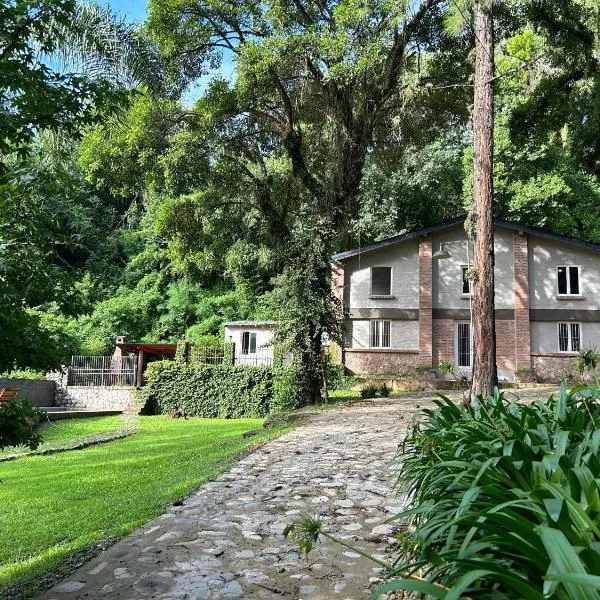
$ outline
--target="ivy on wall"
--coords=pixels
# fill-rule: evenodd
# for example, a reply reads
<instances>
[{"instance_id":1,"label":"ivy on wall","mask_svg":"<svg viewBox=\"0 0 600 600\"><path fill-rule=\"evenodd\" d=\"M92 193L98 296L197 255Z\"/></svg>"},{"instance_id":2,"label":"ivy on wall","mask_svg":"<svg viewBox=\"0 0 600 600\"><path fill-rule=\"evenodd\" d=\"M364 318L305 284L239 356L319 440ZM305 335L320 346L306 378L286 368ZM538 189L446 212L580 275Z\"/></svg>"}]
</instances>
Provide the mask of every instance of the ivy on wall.
<instances>
[{"instance_id":1,"label":"ivy on wall","mask_svg":"<svg viewBox=\"0 0 600 600\"><path fill-rule=\"evenodd\" d=\"M174 411L178 411L187 416L194 416L208 418L236 418L265 416L274 410L272 403L274 387L274 371L271 367L259 366L207 365L192 362L172 361L165 360L151 363L146 370L147 384L143 390L144 410L145 414L168 414Z\"/></svg>"}]
</instances>

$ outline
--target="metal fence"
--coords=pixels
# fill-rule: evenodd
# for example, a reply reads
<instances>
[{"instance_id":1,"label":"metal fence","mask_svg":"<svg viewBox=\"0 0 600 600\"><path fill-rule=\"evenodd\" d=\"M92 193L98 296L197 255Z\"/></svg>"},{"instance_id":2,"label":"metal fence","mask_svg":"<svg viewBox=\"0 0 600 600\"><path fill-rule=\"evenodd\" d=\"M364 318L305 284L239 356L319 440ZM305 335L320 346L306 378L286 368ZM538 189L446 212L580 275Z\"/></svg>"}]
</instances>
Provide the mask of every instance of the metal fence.
<instances>
[{"instance_id":1,"label":"metal fence","mask_svg":"<svg viewBox=\"0 0 600 600\"><path fill-rule=\"evenodd\" d=\"M77 386L131 386L135 385L136 370L137 360L135 356L118 358L111 356L72 356L68 372L68 385Z\"/></svg>"},{"instance_id":2,"label":"metal fence","mask_svg":"<svg viewBox=\"0 0 600 600\"><path fill-rule=\"evenodd\" d=\"M256 349L253 353L243 351L243 349L231 344L226 343L222 346L208 346L190 345L188 356L189 361L203 364L214 365L226 364L235 365L262 366L271 366L273 363L273 349L270 347Z\"/></svg>"},{"instance_id":3,"label":"metal fence","mask_svg":"<svg viewBox=\"0 0 600 600\"><path fill-rule=\"evenodd\" d=\"M235 365L260 366L271 366L273 363L273 349L269 347L267 348L263 348L257 349L255 353L244 353L240 350L236 349L233 361Z\"/></svg>"},{"instance_id":4,"label":"metal fence","mask_svg":"<svg viewBox=\"0 0 600 600\"><path fill-rule=\"evenodd\" d=\"M222 364L227 356L230 365L232 361L232 350L224 346L206 346L190 345L188 359L191 362L197 362L202 364L217 365Z\"/></svg>"}]
</instances>

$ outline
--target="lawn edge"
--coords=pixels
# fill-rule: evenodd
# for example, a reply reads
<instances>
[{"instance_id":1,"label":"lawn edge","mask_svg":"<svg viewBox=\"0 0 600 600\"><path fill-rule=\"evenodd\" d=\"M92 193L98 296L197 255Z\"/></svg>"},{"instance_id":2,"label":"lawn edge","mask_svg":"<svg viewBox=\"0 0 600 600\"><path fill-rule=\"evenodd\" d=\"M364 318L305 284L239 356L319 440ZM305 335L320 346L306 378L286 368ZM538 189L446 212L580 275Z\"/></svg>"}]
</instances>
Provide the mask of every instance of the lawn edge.
<instances>
[{"instance_id":1,"label":"lawn edge","mask_svg":"<svg viewBox=\"0 0 600 600\"><path fill-rule=\"evenodd\" d=\"M267 443L288 433L304 421L304 416L299 414L297 418L289 419L285 418L281 423L277 423L273 426L265 428L264 432L272 435L260 441L251 442L246 448L227 459L215 464L215 472L208 478L184 496L175 498L164 506L159 513L150 518L146 522L136 526L120 536L113 536L92 542L75 551L68 552L63 556L49 561L46 567L30 577L25 576L17 579L5 587L0 587L0 594L3 600L30 600L45 592L69 576L135 530L163 514L169 506L173 506L193 496L201 487L217 478L242 459L257 451Z\"/></svg>"}]
</instances>

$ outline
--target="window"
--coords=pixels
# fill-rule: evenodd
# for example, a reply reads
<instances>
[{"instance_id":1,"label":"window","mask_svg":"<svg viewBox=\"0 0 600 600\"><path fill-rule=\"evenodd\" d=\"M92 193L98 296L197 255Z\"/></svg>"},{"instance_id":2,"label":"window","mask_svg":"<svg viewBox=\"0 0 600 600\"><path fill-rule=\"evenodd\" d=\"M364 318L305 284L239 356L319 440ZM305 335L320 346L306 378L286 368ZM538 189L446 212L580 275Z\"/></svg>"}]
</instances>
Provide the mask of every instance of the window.
<instances>
[{"instance_id":1,"label":"window","mask_svg":"<svg viewBox=\"0 0 600 600\"><path fill-rule=\"evenodd\" d=\"M242 332L242 354L256 354L256 332Z\"/></svg>"},{"instance_id":2,"label":"window","mask_svg":"<svg viewBox=\"0 0 600 600\"><path fill-rule=\"evenodd\" d=\"M378 320L374 321L371 321L370 338L372 348L389 348L391 344L391 321L387 320Z\"/></svg>"},{"instance_id":3,"label":"window","mask_svg":"<svg viewBox=\"0 0 600 600\"><path fill-rule=\"evenodd\" d=\"M472 364L472 347L471 328L470 323L466 322L457 324L457 366L463 368L471 368Z\"/></svg>"},{"instance_id":4,"label":"window","mask_svg":"<svg viewBox=\"0 0 600 600\"><path fill-rule=\"evenodd\" d=\"M558 342L559 352L579 352L581 347L581 328L579 323L558 323Z\"/></svg>"},{"instance_id":5,"label":"window","mask_svg":"<svg viewBox=\"0 0 600 600\"><path fill-rule=\"evenodd\" d=\"M558 295L580 295L580 266L558 266L557 269Z\"/></svg>"},{"instance_id":6,"label":"window","mask_svg":"<svg viewBox=\"0 0 600 600\"><path fill-rule=\"evenodd\" d=\"M391 277L392 267L373 267L371 270L371 295L378 296L391 296Z\"/></svg>"},{"instance_id":7,"label":"window","mask_svg":"<svg viewBox=\"0 0 600 600\"><path fill-rule=\"evenodd\" d=\"M462 277L462 294L465 295L469 295L470 293L470 283L467 277L467 272L469 267L464 265L461 267Z\"/></svg>"}]
</instances>

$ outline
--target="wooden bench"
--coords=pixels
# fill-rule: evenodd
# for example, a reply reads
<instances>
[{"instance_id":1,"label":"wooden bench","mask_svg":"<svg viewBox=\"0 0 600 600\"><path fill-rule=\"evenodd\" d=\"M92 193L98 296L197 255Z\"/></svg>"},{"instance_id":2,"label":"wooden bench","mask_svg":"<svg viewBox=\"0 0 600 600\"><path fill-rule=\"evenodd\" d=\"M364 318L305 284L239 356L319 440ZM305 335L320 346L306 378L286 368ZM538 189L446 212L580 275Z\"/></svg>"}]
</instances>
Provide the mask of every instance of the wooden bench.
<instances>
[{"instance_id":1,"label":"wooden bench","mask_svg":"<svg viewBox=\"0 0 600 600\"><path fill-rule=\"evenodd\" d=\"M20 390L15 388L0 388L0 403L10 401L16 399L19 395Z\"/></svg>"}]
</instances>

